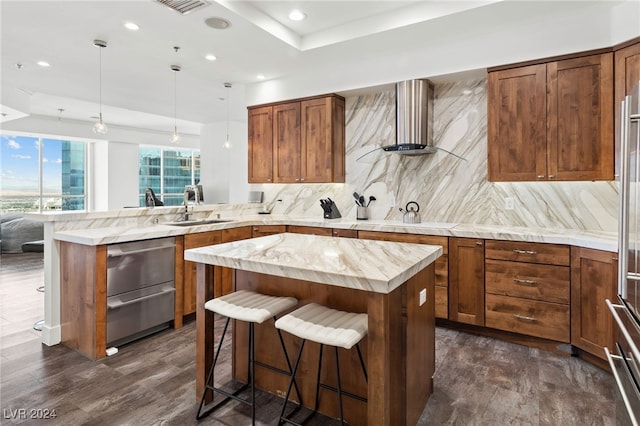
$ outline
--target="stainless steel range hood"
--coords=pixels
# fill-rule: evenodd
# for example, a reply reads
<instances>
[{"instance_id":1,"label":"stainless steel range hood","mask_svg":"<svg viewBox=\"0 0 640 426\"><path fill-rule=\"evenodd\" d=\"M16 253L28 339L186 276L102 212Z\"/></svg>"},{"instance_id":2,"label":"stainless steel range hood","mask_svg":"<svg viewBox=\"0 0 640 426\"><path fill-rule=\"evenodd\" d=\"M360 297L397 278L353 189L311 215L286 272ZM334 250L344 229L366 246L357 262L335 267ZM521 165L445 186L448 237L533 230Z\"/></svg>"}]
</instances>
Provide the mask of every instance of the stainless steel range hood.
<instances>
[{"instance_id":1,"label":"stainless steel range hood","mask_svg":"<svg viewBox=\"0 0 640 426\"><path fill-rule=\"evenodd\" d=\"M396 144L383 147L383 151L407 155L419 155L436 153L437 149L433 145L432 127L433 123L433 105L434 93L433 84L428 80L422 79L403 81L396 83Z\"/></svg>"}]
</instances>

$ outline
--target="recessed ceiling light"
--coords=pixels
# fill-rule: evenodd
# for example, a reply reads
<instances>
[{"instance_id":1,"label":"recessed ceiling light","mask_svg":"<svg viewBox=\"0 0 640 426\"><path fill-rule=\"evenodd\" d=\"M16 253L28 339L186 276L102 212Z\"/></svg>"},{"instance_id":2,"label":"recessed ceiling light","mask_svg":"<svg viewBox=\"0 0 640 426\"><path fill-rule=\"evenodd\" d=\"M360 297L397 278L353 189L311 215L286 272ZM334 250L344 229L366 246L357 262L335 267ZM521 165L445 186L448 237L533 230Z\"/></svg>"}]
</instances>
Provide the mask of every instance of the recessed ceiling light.
<instances>
[{"instance_id":1,"label":"recessed ceiling light","mask_svg":"<svg viewBox=\"0 0 640 426\"><path fill-rule=\"evenodd\" d=\"M290 19L294 21L300 21L306 19L307 15L299 10L295 9L290 12L288 16L289 18Z\"/></svg>"},{"instance_id":2,"label":"recessed ceiling light","mask_svg":"<svg viewBox=\"0 0 640 426\"><path fill-rule=\"evenodd\" d=\"M50 64L48 62L44 61L38 61L37 64L38 65L42 67L50 67Z\"/></svg>"},{"instance_id":3,"label":"recessed ceiling light","mask_svg":"<svg viewBox=\"0 0 640 426\"><path fill-rule=\"evenodd\" d=\"M226 29L230 27L231 25L230 21L220 17L210 17L205 20L205 24L210 27L216 29Z\"/></svg>"},{"instance_id":4,"label":"recessed ceiling light","mask_svg":"<svg viewBox=\"0 0 640 426\"><path fill-rule=\"evenodd\" d=\"M139 28L140 27L136 24L132 22L125 22L124 25L127 29L134 31L138 30Z\"/></svg>"},{"instance_id":5,"label":"recessed ceiling light","mask_svg":"<svg viewBox=\"0 0 640 426\"><path fill-rule=\"evenodd\" d=\"M262 80L266 79L265 78L265 76L261 74L258 74L257 77L257 79Z\"/></svg>"},{"instance_id":6,"label":"recessed ceiling light","mask_svg":"<svg viewBox=\"0 0 640 426\"><path fill-rule=\"evenodd\" d=\"M207 54L204 58L210 61L215 61L217 59L215 55L211 54Z\"/></svg>"}]
</instances>

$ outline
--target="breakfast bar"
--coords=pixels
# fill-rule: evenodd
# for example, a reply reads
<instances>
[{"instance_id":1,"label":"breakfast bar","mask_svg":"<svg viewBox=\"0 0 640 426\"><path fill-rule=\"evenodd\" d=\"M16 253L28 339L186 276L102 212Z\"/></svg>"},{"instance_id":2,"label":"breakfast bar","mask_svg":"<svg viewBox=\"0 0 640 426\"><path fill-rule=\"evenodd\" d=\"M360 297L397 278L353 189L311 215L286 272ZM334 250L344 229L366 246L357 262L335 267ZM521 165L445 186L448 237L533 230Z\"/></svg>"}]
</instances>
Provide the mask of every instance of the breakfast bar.
<instances>
[{"instance_id":1,"label":"breakfast bar","mask_svg":"<svg viewBox=\"0 0 640 426\"><path fill-rule=\"evenodd\" d=\"M357 399L345 398L345 420L351 424L386 425L415 424L433 390L433 376L435 368L434 263L442 254L442 247L429 245L285 233L186 250L184 259L198 263L197 294L196 396L200 397L214 353L214 314L204 309L204 302L220 295L214 293L215 282L231 269L234 275L234 290L253 290L267 295L296 297L301 305L313 302L336 309L368 315L368 331L362 345L368 372L368 383L362 377L357 356L348 351L340 352L340 364L346 366L342 372L343 385L349 392L367 399L366 404ZM285 369L274 326L271 320L255 327L256 356L261 362ZM312 406L315 396L316 352L308 350L296 377L301 390L303 406ZM239 323L234 326L232 375L240 381L246 380L246 345L248 328ZM289 379L266 369L256 369L256 386L282 396ZM320 411L336 418L337 396L323 391L320 401ZM295 353L301 342L293 336L284 336L288 353ZM335 371L323 368L322 382L334 385Z\"/></svg>"}]
</instances>

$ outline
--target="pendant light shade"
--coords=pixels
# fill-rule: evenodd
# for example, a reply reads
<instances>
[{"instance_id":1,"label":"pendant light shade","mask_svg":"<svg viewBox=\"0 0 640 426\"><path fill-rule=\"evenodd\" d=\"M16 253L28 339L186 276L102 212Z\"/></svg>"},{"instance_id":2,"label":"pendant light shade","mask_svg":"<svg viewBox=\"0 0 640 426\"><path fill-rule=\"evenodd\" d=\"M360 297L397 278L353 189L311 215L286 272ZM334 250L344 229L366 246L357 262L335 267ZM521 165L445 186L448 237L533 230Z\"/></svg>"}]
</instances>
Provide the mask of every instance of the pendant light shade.
<instances>
[{"instance_id":1,"label":"pendant light shade","mask_svg":"<svg viewBox=\"0 0 640 426\"><path fill-rule=\"evenodd\" d=\"M99 117L98 121L94 124L93 128L93 132L97 134L106 134L108 131L107 125L104 123L102 113L102 60L101 62L102 49L107 47L107 43L105 41L97 39L93 41L94 46L99 47L99 111Z\"/></svg>"},{"instance_id":2,"label":"pendant light shade","mask_svg":"<svg viewBox=\"0 0 640 426\"><path fill-rule=\"evenodd\" d=\"M180 137L177 130L177 74L182 68L178 65L171 65L171 69L174 73L174 126L173 133L171 134L169 139L172 144L178 144L180 141Z\"/></svg>"},{"instance_id":3,"label":"pendant light shade","mask_svg":"<svg viewBox=\"0 0 640 426\"><path fill-rule=\"evenodd\" d=\"M230 83L224 83L224 86L226 89L226 137L222 147L225 149L231 149L232 146L229 135L229 90L232 86L232 84Z\"/></svg>"}]
</instances>

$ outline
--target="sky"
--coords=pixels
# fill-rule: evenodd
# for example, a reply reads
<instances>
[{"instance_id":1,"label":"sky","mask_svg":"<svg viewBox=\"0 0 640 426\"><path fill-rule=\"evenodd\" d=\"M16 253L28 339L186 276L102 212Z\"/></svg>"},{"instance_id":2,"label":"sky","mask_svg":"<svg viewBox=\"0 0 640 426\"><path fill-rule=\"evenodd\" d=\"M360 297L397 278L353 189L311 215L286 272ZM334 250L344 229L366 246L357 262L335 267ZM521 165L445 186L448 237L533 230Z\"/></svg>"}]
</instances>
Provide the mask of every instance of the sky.
<instances>
[{"instance_id":1,"label":"sky","mask_svg":"<svg viewBox=\"0 0 640 426\"><path fill-rule=\"evenodd\" d=\"M39 156L38 152L39 138L23 136L0 135L0 196L5 197L20 195L38 195L38 186L39 174L38 170ZM43 194L60 194L62 183L61 173L62 167L61 140L43 139Z\"/></svg>"}]
</instances>

